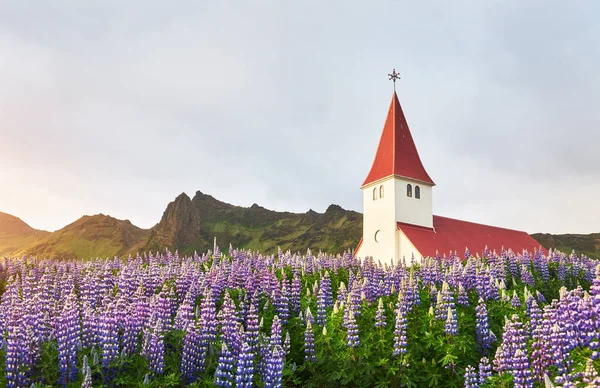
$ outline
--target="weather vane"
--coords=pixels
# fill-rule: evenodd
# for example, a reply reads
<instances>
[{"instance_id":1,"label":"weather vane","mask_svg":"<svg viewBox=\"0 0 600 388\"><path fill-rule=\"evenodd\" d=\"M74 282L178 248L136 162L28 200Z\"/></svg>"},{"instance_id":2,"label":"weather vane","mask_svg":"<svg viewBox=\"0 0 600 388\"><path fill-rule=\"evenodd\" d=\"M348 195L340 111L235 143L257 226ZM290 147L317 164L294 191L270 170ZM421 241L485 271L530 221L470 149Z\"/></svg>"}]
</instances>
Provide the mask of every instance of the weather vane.
<instances>
[{"instance_id":1,"label":"weather vane","mask_svg":"<svg viewBox=\"0 0 600 388\"><path fill-rule=\"evenodd\" d=\"M396 91L395 86L396 80L400 79L400 74L395 71L395 68L394 68L391 74L388 74L389 78L389 80L392 80L394 84L394 92Z\"/></svg>"}]
</instances>

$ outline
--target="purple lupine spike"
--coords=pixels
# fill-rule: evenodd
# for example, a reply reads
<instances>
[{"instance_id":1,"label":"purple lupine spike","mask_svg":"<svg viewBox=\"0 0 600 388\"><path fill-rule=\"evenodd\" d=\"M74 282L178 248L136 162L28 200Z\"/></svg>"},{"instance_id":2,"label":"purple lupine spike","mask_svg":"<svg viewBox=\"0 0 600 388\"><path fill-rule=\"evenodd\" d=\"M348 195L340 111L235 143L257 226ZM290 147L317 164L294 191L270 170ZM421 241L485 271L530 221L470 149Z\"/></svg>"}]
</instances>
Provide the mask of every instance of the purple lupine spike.
<instances>
[{"instance_id":1,"label":"purple lupine spike","mask_svg":"<svg viewBox=\"0 0 600 388\"><path fill-rule=\"evenodd\" d=\"M148 359L150 370L156 375L162 375L164 368L164 359L165 353L164 336L163 332L164 328L163 320L156 315L151 320L151 326L145 329L144 338L144 342L142 348L142 355Z\"/></svg>"},{"instance_id":2,"label":"purple lupine spike","mask_svg":"<svg viewBox=\"0 0 600 388\"><path fill-rule=\"evenodd\" d=\"M332 307L333 305L333 299L331 281L330 276L328 271L325 271L325 273L321 281L320 288L322 289L324 296L325 307Z\"/></svg>"},{"instance_id":3,"label":"purple lupine spike","mask_svg":"<svg viewBox=\"0 0 600 388\"><path fill-rule=\"evenodd\" d=\"M273 346L266 363L266 374L264 384L265 388L278 388L282 387L282 374L283 372L285 352L280 345L275 345L277 346Z\"/></svg>"},{"instance_id":4,"label":"purple lupine spike","mask_svg":"<svg viewBox=\"0 0 600 388\"><path fill-rule=\"evenodd\" d=\"M376 312L375 323L375 327L377 328L381 328L386 327L387 323L385 319L385 311L383 301L383 299L379 297L378 308Z\"/></svg>"},{"instance_id":5,"label":"purple lupine spike","mask_svg":"<svg viewBox=\"0 0 600 388\"><path fill-rule=\"evenodd\" d=\"M242 345L240 353L238 357L235 376L235 384L236 388L250 388L252 387L254 371L254 354L251 350L250 346L245 342Z\"/></svg>"},{"instance_id":6,"label":"purple lupine spike","mask_svg":"<svg viewBox=\"0 0 600 388\"><path fill-rule=\"evenodd\" d=\"M356 316L354 310L354 305L350 296L349 296L347 305L346 305L344 313L344 321L343 323L347 330L347 345L352 348L358 347L360 344L358 326L356 322Z\"/></svg>"},{"instance_id":7,"label":"purple lupine spike","mask_svg":"<svg viewBox=\"0 0 600 388\"><path fill-rule=\"evenodd\" d=\"M304 354L305 360L310 361L316 361L315 350L314 337L314 333L310 321L308 321L306 326L304 342Z\"/></svg>"},{"instance_id":8,"label":"purple lupine spike","mask_svg":"<svg viewBox=\"0 0 600 388\"><path fill-rule=\"evenodd\" d=\"M105 311L101 313L98 319L99 328L98 332L99 338L99 343L102 349L102 362L105 370L109 369L109 364L117 358L119 354L119 343L117 323L114 314L112 314L112 306L109 306Z\"/></svg>"},{"instance_id":9,"label":"purple lupine spike","mask_svg":"<svg viewBox=\"0 0 600 388\"><path fill-rule=\"evenodd\" d=\"M521 307L521 302L519 297L516 292L516 290L513 291L513 296L511 302L512 307L517 308Z\"/></svg>"},{"instance_id":10,"label":"purple lupine spike","mask_svg":"<svg viewBox=\"0 0 600 388\"><path fill-rule=\"evenodd\" d=\"M488 358L483 356L480 360L478 367L479 383L481 385L485 384L488 378L492 376L492 368Z\"/></svg>"},{"instance_id":11,"label":"purple lupine spike","mask_svg":"<svg viewBox=\"0 0 600 388\"><path fill-rule=\"evenodd\" d=\"M287 325L290 316L289 307L289 297L285 279L282 283L282 287L280 295L275 306L276 307L276 311L281 320L282 325Z\"/></svg>"},{"instance_id":12,"label":"purple lupine spike","mask_svg":"<svg viewBox=\"0 0 600 388\"><path fill-rule=\"evenodd\" d=\"M234 303L228 292L226 291L222 307L217 316L221 329L223 343L224 342L227 346L229 350L235 357L240 350L236 347L236 340L238 335L238 331L236 313L236 308Z\"/></svg>"},{"instance_id":13,"label":"purple lupine spike","mask_svg":"<svg viewBox=\"0 0 600 388\"><path fill-rule=\"evenodd\" d=\"M542 304L545 303L546 303L546 299L543 294L536 290L536 296L538 303Z\"/></svg>"},{"instance_id":14,"label":"purple lupine spike","mask_svg":"<svg viewBox=\"0 0 600 388\"><path fill-rule=\"evenodd\" d=\"M80 344L80 322L79 309L74 289L67 296L61 316L58 319L58 327L56 335L59 351L59 369L60 373L59 384L65 386L76 379L77 375L76 354L77 348Z\"/></svg>"},{"instance_id":15,"label":"purple lupine spike","mask_svg":"<svg viewBox=\"0 0 600 388\"><path fill-rule=\"evenodd\" d=\"M310 307L307 307L305 317L306 322L309 322L314 325L315 324L315 320L310 309Z\"/></svg>"},{"instance_id":16,"label":"purple lupine spike","mask_svg":"<svg viewBox=\"0 0 600 388\"><path fill-rule=\"evenodd\" d=\"M26 374L25 356L26 350L24 328L22 324L20 308L18 304L11 305L10 317L7 323L8 332L6 346L6 383L8 388L16 388L29 385L30 381L28 381Z\"/></svg>"},{"instance_id":17,"label":"purple lupine spike","mask_svg":"<svg viewBox=\"0 0 600 388\"><path fill-rule=\"evenodd\" d=\"M202 300L200 307L200 315L198 319L201 330L202 339L207 346L216 340L217 330L217 325L216 308L213 296L210 289L207 289Z\"/></svg>"},{"instance_id":18,"label":"purple lupine spike","mask_svg":"<svg viewBox=\"0 0 600 388\"><path fill-rule=\"evenodd\" d=\"M502 343L496 352L496 356L494 362L497 372L508 371L514 376L515 387L528 387L532 385L533 381L531 374L530 363L528 357L526 345L528 337L522 323L515 313L511 319L507 319L504 328L503 339Z\"/></svg>"},{"instance_id":19,"label":"purple lupine spike","mask_svg":"<svg viewBox=\"0 0 600 388\"><path fill-rule=\"evenodd\" d=\"M492 343L496 341L496 337L489 327L488 316L486 304L484 300L481 297L476 308L476 326L477 348L478 352L483 355L487 356L492 347Z\"/></svg>"},{"instance_id":20,"label":"purple lupine spike","mask_svg":"<svg viewBox=\"0 0 600 388\"><path fill-rule=\"evenodd\" d=\"M325 326L327 322L326 309L326 297L324 291L320 288L318 292L317 299L317 311L316 322L318 325Z\"/></svg>"},{"instance_id":21,"label":"purple lupine spike","mask_svg":"<svg viewBox=\"0 0 600 388\"><path fill-rule=\"evenodd\" d=\"M301 309L301 284L300 279L295 272L292 279L291 289L290 308L292 313L296 314L300 313Z\"/></svg>"},{"instance_id":22,"label":"purple lupine spike","mask_svg":"<svg viewBox=\"0 0 600 388\"><path fill-rule=\"evenodd\" d=\"M248 314L246 318L246 327L244 340L250 348L250 352L254 354L257 350L258 341L259 337L259 319L255 304L251 303Z\"/></svg>"},{"instance_id":23,"label":"purple lupine spike","mask_svg":"<svg viewBox=\"0 0 600 388\"><path fill-rule=\"evenodd\" d=\"M198 374L204 367L206 353L207 347L202 338L200 331L197 327L195 322L190 322L187 327L185 336L183 340L183 346L181 354L181 371L183 376L188 383L195 381Z\"/></svg>"},{"instance_id":24,"label":"purple lupine spike","mask_svg":"<svg viewBox=\"0 0 600 388\"><path fill-rule=\"evenodd\" d=\"M394 333L394 345L393 356L398 356L398 355L407 353L407 341L406 332L407 326L406 311L404 305L400 302L396 312L395 326Z\"/></svg>"},{"instance_id":25,"label":"purple lupine spike","mask_svg":"<svg viewBox=\"0 0 600 388\"><path fill-rule=\"evenodd\" d=\"M451 335L457 335L458 333L458 327L457 322L456 311L449 306L447 310L447 318L445 322L444 329L445 333Z\"/></svg>"},{"instance_id":26,"label":"purple lupine spike","mask_svg":"<svg viewBox=\"0 0 600 388\"><path fill-rule=\"evenodd\" d=\"M466 367L464 375L465 382L464 385L465 388L479 388L479 381L474 367L470 365Z\"/></svg>"},{"instance_id":27,"label":"purple lupine spike","mask_svg":"<svg viewBox=\"0 0 600 388\"><path fill-rule=\"evenodd\" d=\"M271 333L269 343L269 347L273 347L277 345L282 346L282 332L281 325L279 317L276 314L273 319L271 330Z\"/></svg>"},{"instance_id":28,"label":"purple lupine spike","mask_svg":"<svg viewBox=\"0 0 600 388\"><path fill-rule=\"evenodd\" d=\"M467 293L465 289L465 287L463 287L462 283L459 283L458 290L458 295L457 304L462 306L469 307L469 301Z\"/></svg>"},{"instance_id":29,"label":"purple lupine spike","mask_svg":"<svg viewBox=\"0 0 600 388\"><path fill-rule=\"evenodd\" d=\"M194 318L194 301L190 292L186 293L186 294L182 304L180 305L175 318L174 325L174 329L179 330L184 330Z\"/></svg>"},{"instance_id":30,"label":"purple lupine spike","mask_svg":"<svg viewBox=\"0 0 600 388\"><path fill-rule=\"evenodd\" d=\"M224 342L219 355L217 368L215 374L215 379L214 384L218 387L232 387L234 379L233 373L234 361L234 357L229 349Z\"/></svg>"}]
</instances>

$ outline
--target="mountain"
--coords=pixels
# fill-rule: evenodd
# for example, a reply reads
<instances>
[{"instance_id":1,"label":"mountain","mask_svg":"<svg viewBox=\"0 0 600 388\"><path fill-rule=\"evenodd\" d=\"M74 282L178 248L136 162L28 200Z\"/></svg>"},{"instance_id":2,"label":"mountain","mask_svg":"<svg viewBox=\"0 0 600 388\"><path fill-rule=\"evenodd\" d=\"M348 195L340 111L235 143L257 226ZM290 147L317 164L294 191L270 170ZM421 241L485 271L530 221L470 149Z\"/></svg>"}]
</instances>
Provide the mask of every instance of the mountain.
<instances>
[{"instance_id":1,"label":"mountain","mask_svg":"<svg viewBox=\"0 0 600 388\"><path fill-rule=\"evenodd\" d=\"M541 233L531 234L533 238L545 247L553 247L565 253L569 253L574 250L578 254L584 254L589 257L600 258L600 233L590 234L585 235L579 234L568 234L554 235Z\"/></svg>"},{"instance_id":2,"label":"mountain","mask_svg":"<svg viewBox=\"0 0 600 388\"><path fill-rule=\"evenodd\" d=\"M267 209L256 204L249 207L237 206L220 201L199 191L191 198L183 192L167 206L159 223L149 230L136 227L129 220L120 220L103 214L85 216L53 233L34 229L18 218L0 211L0 257L6 255L18 256L25 254L43 257L72 258L84 258L121 256L149 250L162 252L165 248L185 254L203 252L213 248L213 238L217 237L217 242L221 249L226 250L230 243L235 247L259 250L264 253L276 253L278 246L285 250L305 252L307 248L333 253L355 248L362 234L362 213L346 210L337 205L330 205L323 214L310 210L305 213L280 212ZM581 235L575 234L554 235L538 233L531 236L544 246L556 248L564 252L576 251L600 259L600 234Z\"/></svg>"},{"instance_id":3,"label":"mountain","mask_svg":"<svg viewBox=\"0 0 600 388\"><path fill-rule=\"evenodd\" d=\"M26 254L41 257L68 258L81 258L85 259L99 257L107 257L120 256L130 253L139 251L147 241L150 231L136 227L128 220L121 220L102 214L90 216L84 216L72 223L31 243L11 252L11 255L17 256Z\"/></svg>"},{"instance_id":4,"label":"mountain","mask_svg":"<svg viewBox=\"0 0 600 388\"><path fill-rule=\"evenodd\" d=\"M211 196L198 191L191 200L184 192L168 205L160 222L153 228L145 248L151 250L159 250L165 247L176 248L182 253L191 253L195 250L204 251L213 247L213 237L223 250L230 243L235 247L241 247L268 253L276 253L278 245L282 250L304 251L308 248L330 252L338 252L355 247L362 234L362 214L354 211L346 210L337 205L330 205L324 213L318 213L312 210L304 213L279 212L266 209L256 204L249 207L236 206L218 200Z\"/></svg>"},{"instance_id":5,"label":"mountain","mask_svg":"<svg viewBox=\"0 0 600 388\"><path fill-rule=\"evenodd\" d=\"M19 218L6 213L0 212L0 256L7 255L42 238L50 234L49 232L35 229L30 226Z\"/></svg>"}]
</instances>

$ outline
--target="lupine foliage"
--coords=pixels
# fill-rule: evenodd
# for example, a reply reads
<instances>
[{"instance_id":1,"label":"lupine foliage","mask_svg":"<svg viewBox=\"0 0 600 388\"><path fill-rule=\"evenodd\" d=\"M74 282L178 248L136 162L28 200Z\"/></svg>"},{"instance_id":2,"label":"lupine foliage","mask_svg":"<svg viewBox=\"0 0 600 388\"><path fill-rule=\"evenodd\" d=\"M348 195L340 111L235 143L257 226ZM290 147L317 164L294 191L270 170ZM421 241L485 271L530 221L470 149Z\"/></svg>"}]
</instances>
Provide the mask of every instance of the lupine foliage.
<instances>
[{"instance_id":1,"label":"lupine foliage","mask_svg":"<svg viewBox=\"0 0 600 388\"><path fill-rule=\"evenodd\" d=\"M62 261L28 258L6 258L0 265L0 361L5 366L0 374L0 386L14 387L31 386L199 387L362 386L463 386L474 387L497 386L543 386L545 380L557 386L599 385L600 350L600 262L586 257L555 252L541 253L484 252L482 259L469 254L427 258L411 266L386 266L367 258L362 262L348 253L338 256L282 253L269 256L230 248L228 253L220 252L184 257L168 252L134 257L86 261Z\"/></svg>"}]
</instances>

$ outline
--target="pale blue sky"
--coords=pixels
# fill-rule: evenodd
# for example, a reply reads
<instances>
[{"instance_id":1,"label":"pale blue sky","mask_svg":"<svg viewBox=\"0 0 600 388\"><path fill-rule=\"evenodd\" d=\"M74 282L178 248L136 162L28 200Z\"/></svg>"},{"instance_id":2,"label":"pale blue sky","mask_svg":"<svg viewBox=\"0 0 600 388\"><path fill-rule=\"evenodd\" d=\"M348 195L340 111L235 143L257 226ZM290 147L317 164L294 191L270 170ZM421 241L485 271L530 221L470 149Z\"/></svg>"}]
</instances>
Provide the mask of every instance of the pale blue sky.
<instances>
[{"instance_id":1,"label":"pale blue sky","mask_svg":"<svg viewBox=\"0 0 600 388\"><path fill-rule=\"evenodd\" d=\"M105 213L147 228L158 222L168 202L184 191L192 197L196 189L228 202L246 206L256 203L271 209L303 212L311 208L322 213L331 202L362 212L360 186L370 168L393 89L386 76L394 66L403 75L397 91L425 167L434 181L434 212L441 215L535 232L600 232L600 108L600 46L599 3L595 1L320 1L210 1L6 1L0 2L0 210L19 216L35 228L55 230L86 214Z\"/></svg>"}]
</instances>

